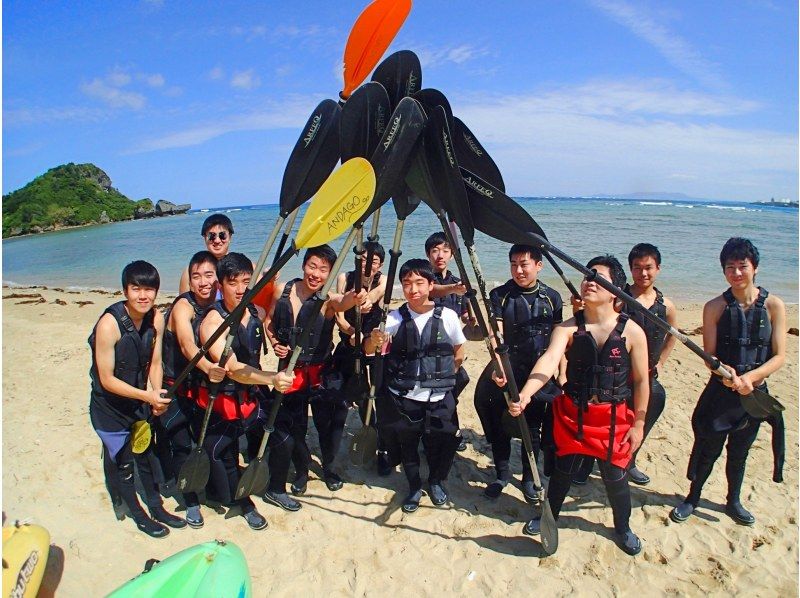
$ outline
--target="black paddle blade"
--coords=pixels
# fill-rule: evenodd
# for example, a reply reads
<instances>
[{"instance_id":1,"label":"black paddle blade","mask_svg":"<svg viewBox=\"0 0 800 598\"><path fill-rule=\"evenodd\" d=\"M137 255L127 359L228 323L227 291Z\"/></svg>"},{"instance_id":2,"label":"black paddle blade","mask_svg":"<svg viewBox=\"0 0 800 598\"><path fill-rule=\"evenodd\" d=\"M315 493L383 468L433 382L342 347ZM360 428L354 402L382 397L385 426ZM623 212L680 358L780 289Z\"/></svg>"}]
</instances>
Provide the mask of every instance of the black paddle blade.
<instances>
[{"instance_id":1,"label":"black paddle blade","mask_svg":"<svg viewBox=\"0 0 800 598\"><path fill-rule=\"evenodd\" d=\"M437 106L429 111L428 124L426 128L425 144L427 160L433 177L431 184L441 204L452 220L456 222L466 245L470 246L474 245L474 228L465 189L452 143L452 138L448 125L445 111L442 106Z\"/></svg>"},{"instance_id":2,"label":"black paddle blade","mask_svg":"<svg viewBox=\"0 0 800 598\"><path fill-rule=\"evenodd\" d=\"M461 168L462 177L465 184L470 211L477 229L494 238L512 244L516 243L529 244L531 239L528 233L534 233L546 238L544 232L535 221L531 215L505 193L466 169Z\"/></svg>"},{"instance_id":3,"label":"black paddle blade","mask_svg":"<svg viewBox=\"0 0 800 598\"><path fill-rule=\"evenodd\" d=\"M234 495L235 500L241 499L247 496L261 494L265 491L269 478L268 458L265 455L251 460L247 467L241 476Z\"/></svg>"},{"instance_id":4,"label":"black paddle blade","mask_svg":"<svg viewBox=\"0 0 800 598\"><path fill-rule=\"evenodd\" d=\"M372 80L383 85L387 92L392 111L396 108L402 98L412 95L421 88L422 76L420 61L416 54L409 50L402 50L392 54L379 64L372 76Z\"/></svg>"},{"instance_id":5,"label":"black paddle blade","mask_svg":"<svg viewBox=\"0 0 800 598\"><path fill-rule=\"evenodd\" d=\"M343 163L354 157L370 158L384 132L391 111L389 98L385 89L380 83L370 82L361 86L351 95L342 108L340 123L340 134L341 162Z\"/></svg>"},{"instance_id":6,"label":"black paddle blade","mask_svg":"<svg viewBox=\"0 0 800 598\"><path fill-rule=\"evenodd\" d=\"M341 114L341 109L338 103L326 98L315 108L308 120L289 158L284 173L280 195L280 206L281 214L284 218L316 193L332 171L339 159L339 121Z\"/></svg>"},{"instance_id":7,"label":"black paddle blade","mask_svg":"<svg viewBox=\"0 0 800 598\"><path fill-rule=\"evenodd\" d=\"M181 468L178 475L177 484L178 490L183 493L194 492L200 492L206 487L210 474L210 463L209 458L202 446L197 446L191 453Z\"/></svg>"},{"instance_id":8,"label":"black paddle blade","mask_svg":"<svg viewBox=\"0 0 800 598\"><path fill-rule=\"evenodd\" d=\"M541 499L542 507L542 514L540 528L540 538L542 546L546 554L550 555L555 554L558 548L558 528L552 510L546 497L543 492Z\"/></svg>"},{"instance_id":9,"label":"black paddle blade","mask_svg":"<svg viewBox=\"0 0 800 598\"><path fill-rule=\"evenodd\" d=\"M426 141L427 133L421 136L420 141L412 154L411 159L406 177L406 185L410 191L424 202L437 214L442 208L432 184L433 179L427 157L427 148L428 142Z\"/></svg>"},{"instance_id":10,"label":"black paddle blade","mask_svg":"<svg viewBox=\"0 0 800 598\"><path fill-rule=\"evenodd\" d=\"M358 466L368 466L376 459L377 443L377 431L373 426L365 425L354 435L349 448L349 454L351 463Z\"/></svg>"},{"instance_id":11,"label":"black paddle blade","mask_svg":"<svg viewBox=\"0 0 800 598\"><path fill-rule=\"evenodd\" d=\"M499 169L494 161L467 126L459 118L453 117L454 125L452 130L453 140L457 158L460 166L476 174L500 190L505 192L505 185Z\"/></svg>"},{"instance_id":12,"label":"black paddle blade","mask_svg":"<svg viewBox=\"0 0 800 598\"><path fill-rule=\"evenodd\" d=\"M360 402L368 397L370 388L363 371L360 373L354 373L348 380L342 389L344 398L349 401L356 402Z\"/></svg>"},{"instance_id":13,"label":"black paddle blade","mask_svg":"<svg viewBox=\"0 0 800 598\"><path fill-rule=\"evenodd\" d=\"M758 389L754 389L752 393L748 395L740 395L742 405L745 411L751 416L758 419L765 419L782 412L786 409L782 404L773 397L767 393Z\"/></svg>"},{"instance_id":14,"label":"black paddle blade","mask_svg":"<svg viewBox=\"0 0 800 598\"><path fill-rule=\"evenodd\" d=\"M402 190L396 193L392 198L392 203L398 220L405 220L418 206L420 202L420 198L412 194L407 185L404 184Z\"/></svg>"},{"instance_id":15,"label":"black paddle blade","mask_svg":"<svg viewBox=\"0 0 800 598\"><path fill-rule=\"evenodd\" d=\"M412 95L422 106L428 116L436 106L442 106L447 116L448 126L451 130L454 128L452 108L445 95L437 89L431 88L426 88L418 91Z\"/></svg>"},{"instance_id":16,"label":"black paddle blade","mask_svg":"<svg viewBox=\"0 0 800 598\"><path fill-rule=\"evenodd\" d=\"M372 203L359 221L362 222L393 195L401 191L410 163L410 159L424 128L426 119L419 103L410 98L403 98L391 116L384 134L370 160L376 174L377 184Z\"/></svg>"}]
</instances>

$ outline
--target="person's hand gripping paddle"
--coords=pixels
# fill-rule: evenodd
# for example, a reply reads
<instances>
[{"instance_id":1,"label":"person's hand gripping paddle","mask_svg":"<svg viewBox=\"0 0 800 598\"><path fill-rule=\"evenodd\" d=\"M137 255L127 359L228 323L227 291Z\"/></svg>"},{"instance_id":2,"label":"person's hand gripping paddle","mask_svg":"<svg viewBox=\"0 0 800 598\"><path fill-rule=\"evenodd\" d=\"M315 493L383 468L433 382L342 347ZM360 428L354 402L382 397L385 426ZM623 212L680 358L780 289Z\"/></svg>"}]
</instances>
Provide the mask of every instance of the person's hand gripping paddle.
<instances>
[{"instance_id":1,"label":"person's hand gripping paddle","mask_svg":"<svg viewBox=\"0 0 800 598\"><path fill-rule=\"evenodd\" d=\"M296 253L299 249L323 244L338 237L371 203L374 190L374 173L368 161L356 157L341 167L328 178L317 193L307 211L297 235L291 246L256 284L246 292L240 303L223 321L216 331L203 345L197 353L201 356L207 354L208 350L230 327L231 332L219 363L222 367L231 354L232 334L235 334L247 305L254 297ZM178 487L182 492L199 491L205 487L210 470L210 464L203 445L208 424L219 385L212 385L209 391L209 402L204 415L197 446L191 453L178 475Z\"/></svg>"}]
</instances>

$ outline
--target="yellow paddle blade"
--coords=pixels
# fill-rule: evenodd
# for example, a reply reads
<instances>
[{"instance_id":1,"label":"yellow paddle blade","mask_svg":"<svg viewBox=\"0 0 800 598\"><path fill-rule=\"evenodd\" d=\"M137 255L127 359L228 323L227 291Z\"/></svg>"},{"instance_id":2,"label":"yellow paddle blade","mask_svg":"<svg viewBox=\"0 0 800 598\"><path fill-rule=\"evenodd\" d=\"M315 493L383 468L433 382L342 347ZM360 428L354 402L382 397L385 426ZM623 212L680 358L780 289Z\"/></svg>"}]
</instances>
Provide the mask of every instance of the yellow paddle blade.
<instances>
[{"instance_id":1,"label":"yellow paddle blade","mask_svg":"<svg viewBox=\"0 0 800 598\"><path fill-rule=\"evenodd\" d=\"M295 239L297 249L317 246L331 242L352 226L367 210L373 200L376 184L376 178L372 167L368 160L356 156L346 162L329 176L312 200L301 224Z\"/></svg>"},{"instance_id":2,"label":"yellow paddle blade","mask_svg":"<svg viewBox=\"0 0 800 598\"><path fill-rule=\"evenodd\" d=\"M146 420L141 420L133 423L131 430L131 444L133 453L140 454L146 451L150 444L152 434L150 425Z\"/></svg>"}]
</instances>

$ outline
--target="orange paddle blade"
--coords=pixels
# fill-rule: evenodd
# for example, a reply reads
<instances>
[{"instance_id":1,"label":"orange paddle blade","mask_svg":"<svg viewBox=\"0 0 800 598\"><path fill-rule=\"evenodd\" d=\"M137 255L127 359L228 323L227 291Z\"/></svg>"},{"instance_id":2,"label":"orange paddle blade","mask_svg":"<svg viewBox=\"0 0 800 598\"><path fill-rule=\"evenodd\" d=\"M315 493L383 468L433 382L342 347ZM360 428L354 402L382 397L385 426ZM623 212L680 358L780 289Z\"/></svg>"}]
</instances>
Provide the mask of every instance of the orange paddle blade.
<instances>
[{"instance_id":1,"label":"orange paddle blade","mask_svg":"<svg viewBox=\"0 0 800 598\"><path fill-rule=\"evenodd\" d=\"M410 11L412 0L375 0L360 13L351 31L346 44L344 56L344 87L340 95L343 99L347 99L373 69L391 43Z\"/></svg>"}]
</instances>

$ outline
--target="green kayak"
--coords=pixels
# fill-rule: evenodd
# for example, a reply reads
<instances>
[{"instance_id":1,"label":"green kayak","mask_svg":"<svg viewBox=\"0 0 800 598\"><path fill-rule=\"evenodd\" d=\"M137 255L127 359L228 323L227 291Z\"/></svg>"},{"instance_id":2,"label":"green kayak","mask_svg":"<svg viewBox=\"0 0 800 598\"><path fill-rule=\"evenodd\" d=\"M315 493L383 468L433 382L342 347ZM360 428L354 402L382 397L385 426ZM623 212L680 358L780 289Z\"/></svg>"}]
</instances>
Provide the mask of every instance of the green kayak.
<instances>
[{"instance_id":1,"label":"green kayak","mask_svg":"<svg viewBox=\"0 0 800 598\"><path fill-rule=\"evenodd\" d=\"M160 597L229 598L248 598L252 596L251 582L246 560L240 548L234 544L218 540L199 544L181 551L160 562L155 563L152 567L109 594L109 598L135 597L139 598Z\"/></svg>"}]
</instances>

